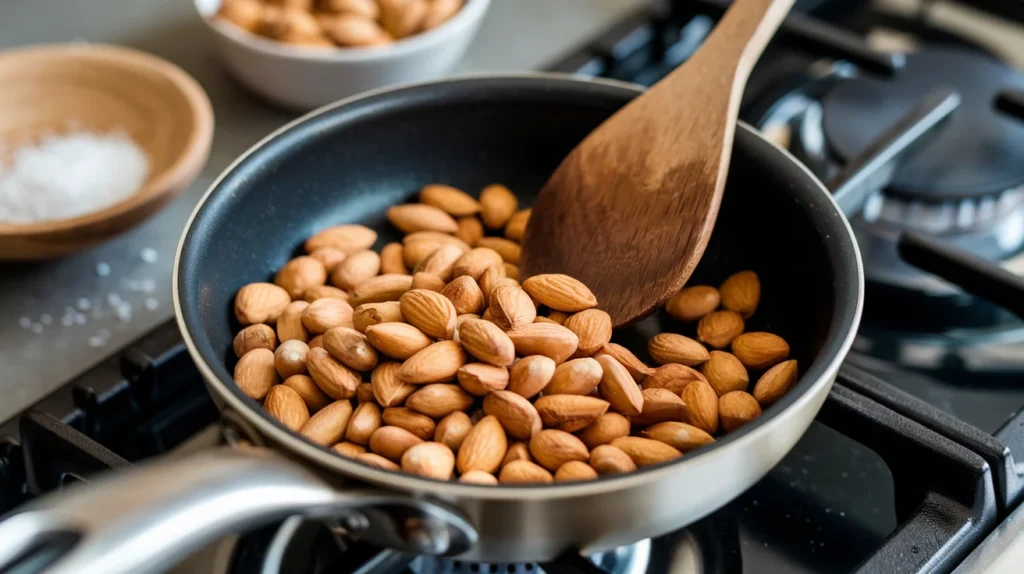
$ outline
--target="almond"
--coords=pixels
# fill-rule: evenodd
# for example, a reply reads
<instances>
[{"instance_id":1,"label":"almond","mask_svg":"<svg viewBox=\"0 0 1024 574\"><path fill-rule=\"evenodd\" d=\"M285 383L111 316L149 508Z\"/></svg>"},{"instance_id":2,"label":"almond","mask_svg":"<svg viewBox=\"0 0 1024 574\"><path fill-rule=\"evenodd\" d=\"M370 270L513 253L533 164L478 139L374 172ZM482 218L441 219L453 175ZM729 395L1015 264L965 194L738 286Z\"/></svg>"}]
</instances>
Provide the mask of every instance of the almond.
<instances>
[{"instance_id":1,"label":"almond","mask_svg":"<svg viewBox=\"0 0 1024 574\"><path fill-rule=\"evenodd\" d=\"M251 283L242 287L236 295L234 306L236 319L244 326L260 323L274 323L283 310L292 301L289 293L282 287L269 283Z\"/></svg>"},{"instance_id":2,"label":"almond","mask_svg":"<svg viewBox=\"0 0 1024 574\"><path fill-rule=\"evenodd\" d=\"M591 424L582 430L578 435L587 447L592 449L598 446L609 443L616 438L629 435L630 431L630 423L629 419L618 413L605 413L598 418Z\"/></svg>"},{"instance_id":3,"label":"almond","mask_svg":"<svg viewBox=\"0 0 1024 574\"><path fill-rule=\"evenodd\" d=\"M437 423L434 435L434 440L446 444L454 451L459 451L463 442L473 427L473 423L470 418L466 413L459 411L455 411L444 417Z\"/></svg>"},{"instance_id":4,"label":"almond","mask_svg":"<svg viewBox=\"0 0 1024 574\"><path fill-rule=\"evenodd\" d=\"M309 349L306 359L307 368L310 376L321 390L331 398L338 400L351 398L355 393L358 386L361 382L361 378L359 374L353 371L332 357L324 348Z\"/></svg>"},{"instance_id":5,"label":"almond","mask_svg":"<svg viewBox=\"0 0 1024 574\"><path fill-rule=\"evenodd\" d=\"M495 366L504 367L511 365L515 357L515 348L510 338L496 324L480 319L465 319L459 329L459 341L468 353L481 360Z\"/></svg>"},{"instance_id":6,"label":"almond","mask_svg":"<svg viewBox=\"0 0 1024 574\"><path fill-rule=\"evenodd\" d=\"M636 383L642 383L654 370L645 364L630 351L621 345L609 342L601 347L597 354L607 354L614 358L625 367Z\"/></svg>"},{"instance_id":7,"label":"almond","mask_svg":"<svg viewBox=\"0 0 1024 574\"><path fill-rule=\"evenodd\" d=\"M377 0L381 10L380 24L395 38L402 38L412 35L420 29L430 10L428 0Z\"/></svg>"},{"instance_id":8,"label":"almond","mask_svg":"<svg viewBox=\"0 0 1024 574\"><path fill-rule=\"evenodd\" d=\"M477 241L476 246L489 248L499 253L504 261L509 263L518 264L521 256L521 249L520 245L510 240L498 237L482 237Z\"/></svg>"},{"instance_id":9,"label":"almond","mask_svg":"<svg viewBox=\"0 0 1024 574\"><path fill-rule=\"evenodd\" d=\"M454 244L440 244L438 248L425 257L415 266L414 273L429 273L435 275L445 282L451 279L455 263L463 254L463 250L458 246Z\"/></svg>"},{"instance_id":10,"label":"almond","mask_svg":"<svg viewBox=\"0 0 1024 574\"><path fill-rule=\"evenodd\" d=\"M719 401L716 393L709 383L697 381L688 385L681 394L682 401L687 405L689 412L686 422L712 435L717 431L719 422Z\"/></svg>"},{"instance_id":11,"label":"almond","mask_svg":"<svg viewBox=\"0 0 1024 574\"><path fill-rule=\"evenodd\" d=\"M436 207L453 216L468 216L480 212L480 205L478 201L467 193L452 186L440 184L429 184L420 189L419 199L421 203Z\"/></svg>"},{"instance_id":12,"label":"almond","mask_svg":"<svg viewBox=\"0 0 1024 574\"><path fill-rule=\"evenodd\" d=\"M415 354L404 362L398 373L400 379L406 382L415 384L438 383L453 380L457 372L467 361L467 356L461 346L453 341L442 341L430 345ZM456 390L458 386L452 385Z\"/></svg>"},{"instance_id":13,"label":"almond","mask_svg":"<svg viewBox=\"0 0 1024 574\"><path fill-rule=\"evenodd\" d=\"M536 315L536 307L529 295L521 288L517 286L501 286L494 289L489 299L489 307L495 324L505 330L517 328L532 323Z\"/></svg>"},{"instance_id":14,"label":"almond","mask_svg":"<svg viewBox=\"0 0 1024 574\"><path fill-rule=\"evenodd\" d=\"M507 332L509 337L513 342L517 354L524 356L535 355L543 355L549 357L559 364L571 357L578 347L578 338L576 334L562 326L548 323L531 323Z\"/></svg>"},{"instance_id":15,"label":"almond","mask_svg":"<svg viewBox=\"0 0 1024 574\"><path fill-rule=\"evenodd\" d=\"M736 311L724 310L713 312L703 317L698 324L697 331L698 340L716 349L727 348L735 338L742 334L745 327L743 318Z\"/></svg>"},{"instance_id":16,"label":"almond","mask_svg":"<svg viewBox=\"0 0 1024 574\"><path fill-rule=\"evenodd\" d=\"M304 247L307 252L313 252L319 249L327 247L333 248L347 254L369 249L376 241L377 233L371 229L362 225L354 224L346 224L324 229L307 240Z\"/></svg>"},{"instance_id":17,"label":"almond","mask_svg":"<svg viewBox=\"0 0 1024 574\"><path fill-rule=\"evenodd\" d=\"M263 400L269 390L280 381L275 366L274 352L264 348L257 348L246 353L236 364L234 370L234 379L239 388L248 396L256 400Z\"/></svg>"},{"instance_id":18,"label":"almond","mask_svg":"<svg viewBox=\"0 0 1024 574\"><path fill-rule=\"evenodd\" d=\"M453 280L441 290L441 294L450 300L455 307L457 315L461 315L469 313L476 314L482 312L486 305L486 302L482 291L473 278L468 276L463 276Z\"/></svg>"},{"instance_id":19,"label":"almond","mask_svg":"<svg viewBox=\"0 0 1024 574\"><path fill-rule=\"evenodd\" d=\"M331 271L346 258L347 254L341 250L331 247L323 247L310 252L309 256L321 262L328 274Z\"/></svg>"},{"instance_id":20,"label":"almond","mask_svg":"<svg viewBox=\"0 0 1024 574\"><path fill-rule=\"evenodd\" d=\"M524 460L532 462L533 460L529 452L528 444L524 442L517 442L510 445L501 464L503 467L508 464L517 460Z\"/></svg>"},{"instance_id":21,"label":"almond","mask_svg":"<svg viewBox=\"0 0 1024 574\"><path fill-rule=\"evenodd\" d=\"M504 367L498 367L482 363L470 363L460 368L457 374L457 379L460 386L469 393L476 396L485 396L492 391L506 389L509 379L509 371Z\"/></svg>"},{"instance_id":22,"label":"almond","mask_svg":"<svg viewBox=\"0 0 1024 574\"><path fill-rule=\"evenodd\" d=\"M357 407L351 417L345 435L346 440L357 444L366 445L369 441L370 437L377 429L381 427L382 421L380 409L374 402L364 402Z\"/></svg>"},{"instance_id":23,"label":"almond","mask_svg":"<svg viewBox=\"0 0 1024 574\"><path fill-rule=\"evenodd\" d=\"M667 421L682 421L688 419L689 409L680 396L666 389L660 388L650 388L642 391L644 402L641 414L632 417L632 423L636 425L649 425Z\"/></svg>"},{"instance_id":24,"label":"almond","mask_svg":"<svg viewBox=\"0 0 1024 574\"><path fill-rule=\"evenodd\" d=\"M463 217L457 219L458 229L455 233L456 237L464 241L470 245L475 245L478 240L484 236L484 230L481 221L475 216Z\"/></svg>"},{"instance_id":25,"label":"almond","mask_svg":"<svg viewBox=\"0 0 1024 574\"><path fill-rule=\"evenodd\" d=\"M681 394L684 388L691 383L695 381L706 381L705 377L701 373L690 367L676 363L669 363L654 370L651 375L646 378L643 383L643 389L656 388L661 388L666 389L678 395Z\"/></svg>"},{"instance_id":26,"label":"almond","mask_svg":"<svg viewBox=\"0 0 1024 574\"><path fill-rule=\"evenodd\" d=\"M752 316L758 306L760 297L760 284L757 274L752 271L741 271L730 276L719 287L722 306L738 313L745 318Z\"/></svg>"},{"instance_id":27,"label":"almond","mask_svg":"<svg viewBox=\"0 0 1024 574\"><path fill-rule=\"evenodd\" d=\"M441 443L435 442L425 442L413 446L404 453L401 459L401 468L406 472L432 479L446 481L452 478L455 462L455 456L449 447Z\"/></svg>"},{"instance_id":28,"label":"almond","mask_svg":"<svg viewBox=\"0 0 1024 574\"><path fill-rule=\"evenodd\" d=\"M592 358L582 358L567 361L556 367L550 382L544 390L546 395L560 395L564 394L575 395L586 395L597 387L603 375L603 370L600 363Z\"/></svg>"},{"instance_id":29,"label":"almond","mask_svg":"<svg viewBox=\"0 0 1024 574\"><path fill-rule=\"evenodd\" d=\"M375 0L320 0L314 3L318 9L328 13L352 13L373 20L379 19L380 14L380 10ZM312 2L304 1L305 6L309 6Z\"/></svg>"},{"instance_id":30,"label":"almond","mask_svg":"<svg viewBox=\"0 0 1024 574\"><path fill-rule=\"evenodd\" d=\"M334 357L350 368L359 371L370 371L378 364L378 356L376 351L363 334L353 329L345 327L335 327L324 333L323 344L325 349Z\"/></svg>"},{"instance_id":31,"label":"almond","mask_svg":"<svg viewBox=\"0 0 1024 574\"><path fill-rule=\"evenodd\" d=\"M497 266L501 266L503 262L502 256L492 249L483 247L480 247L472 249L461 256L456 262L453 268L453 277L457 277L467 275L471 277L475 280L479 280L482 274L488 267Z\"/></svg>"},{"instance_id":32,"label":"almond","mask_svg":"<svg viewBox=\"0 0 1024 574\"><path fill-rule=\"evenodd\" d=\"M529 278L523 281L523 288L538 302L555 310L570 313L582 311L597 306L597 299L593 294L582 282L563 274L541 274Z\"/></svg>"},{"instance_id":33,"label":"almond","mask_svg":"<svg viewBox=\"0 0 1024 574\"><path fill-rule=\"evenodd\" d=\"M371 378L371 385L375 399L382 407L392 407L403 404L408 397L420 387L401 381L398 377L398 372L401 367L401 363L386 362L378 365L373 371Z\"/></svg>"},{"instance_id":34,"label":"almond","mask_svg":"<svg viewBox=\"0 0 1024 574\"><path fill-rule=\"evenodd\" d=\"M506 276L517 281L521 280L520 279L520 269L517 264L505 263L503 266L506 272Z\"/></svg>"},{"instance_id":35,"label":"almond","mask_svg":"<svg viewBox=\"0 0 1024 574\"><path fill-rule=\"evenodd\" d=\"M455 411L466 411L473 403L473 397L456 385L448 384L430 384L423 387L411 395L406 401L406 406L416 412L435 418L441 418Z\"/></svg>"},{"instance_id":36,"label":"almond","mask_svg":"<svg viewBox=\"0 0 1024 574\"><path fill-rule=\"evenodd\" d=\"M323 446L328 446L338 442L344 434L353 411L351 403L347 400L339 400L328 405L313 415L309 419L301 428L299 432L308 439Z\"/></svg>"},{"instance_id":37,"label":"almond","mask_svg":"<svg viewBox=\"0 0 1024 574\"><path fill-rule=\"evenodd\" d=\"M384 246L380 253L380 272L386 274L408 274L409 272L404 263L404 249L402 244L397 242L393 242Z\"/></svg>"},{"instance_id":38,"label":"almond","mask_svg":"<svg viewBox=\"0 0 1024 574\"><path fill-rule=\"evenodd\" d=\"M459 478L459 482L468 484L491 485L498 485L498 479L491 474L482 471L474 470L463 474Z\"/></svg>"},{"instance_id":39,"label":"almond","mask_svg":"<svg viewBox=\"0 0 1024 574\"><path fill-rule=\"evenodd\" d=\"M442 294L422 289L413 289L402 295L400 299L401 312L406 321L415 326L428 336L440 339L451 339L454 334L457 313L452 302Z\"/></svg>"},{"instance_id":40,"label":"almond","mask_svg":"<svg viewBox=\"0 0 1024 574\"><path fill-rule=\"evenodd\" d=\"M390 357L404 361L431 344L431 339L421 331L408 323L388 322L367 327L365 333L368 340L378 351Z\"/></svg>"},{"instance_id":41,"label":"almond","mask_svg":"<svg viewBox=\"0 0 1024 574\"><path fill-rule=\"evenodd\" d=\"M336 287L328 285L317 285L306 290L303 294L303 300L310 303L318 299L325 298L335 298L343 300L347 302L350 296L344 291ZM280 324L280 317L278 321Z\"/></svg>"},{"instance_id":42,"label":"almond","mask_svg":"<svg viewBox=\"0 0 1024 574\"><path fill-rule=\"evenodd\" d=\"M692 367L704 362L709 358L709 353L702 344L688 337L673 333L661 333L651 338L648 344L648 351L654 361L660 365L671 363L678 363Z\"/></svg>"},{"instance_id":43,"label":"almond","mask_svg":"<svg viewBox=\"0 0 1024 574\"><path fill-rule=\"evenodd\" d=\"M381 267L381 258L375 251L367 250L359 252L350 255L332 271L330 278L333 285L341 289L350 290L379 274Z\"/></svg>"},{"instance_id":44,"label":"almond","mask_svg":"<svg viewBox=\"0 0 1024 574\"><path fill-rule=\"evenodd\" d=\"M492 416L486 416L477 423L467 435L459 448L457 462L459 471L464 473L473 470L481 470L489 473L493 473L498 470L506 453L507 441L505 431L496 417Z\"/></svg>"},{"instance_id":45,"label":"almond","mask_svg":"<svg viewBox=\"0 0 1024 574\"><path fill-rule=\"evenodd\" d=\"M441 247L449 244L444 242L429 240L422 240L411 243L403 244L403 263L409 269L414 269L419 265L429 256L435 252Z\"/></svg>"},{"instance_id":46,"label":"almond","mask_svg":"<svg viewBox=\"0 0 1024 574\"><path fill-rule=\"evenodd\" d=\"M405 204L390 207L387 211L387 218L395 227L406 233L412 233L418 231L435 231L445 233L454 233L459 229L456 221L448 214L436 207L420 204Z\"/></svg>"},{"instance_id":47,"label":"almond","mask_svg":"<svg viewBox=\"0 0 1024 574\"><path fill-rule=\"evenodd\" d=\"M387 301L389 302L370 303L364 304L355 308L353 312L353 328L361 333L365 333L367 328L374 325L391 322L405 322L401 312L399 301Z\"/></svg>"},{"instance_id":48,"label":"almond","mask_svg":"<svg viewBox=\"0 0 1024 574\"><path fill-rule=\"evenodd\" d=\"M408 431L399 427L391 426L381 426L371 436L369 442L370 451L392 461L400 461L404 453L413 446L425 442Z\"/></svg>"},{"instance_id":49,"label":"almond","mask_svg":"<svg viewBox=\"0 0 1024 574\"><path fill-rule=\"evenodd\" d=\"M718 409L722 427L727 432L731 432L761 415L760 405L754 397L744 391L735 391L726 394L718 399Z\"/></svg>"},{"instance_id":50,"label":"almond","mask_svg":"<svg viewBox=\"0 0 1024 574\"><path fill-rule=\"evenodd\" d=\"M415 412L405 407L394 407L384 409L381 418L385 424L402 428L410 432L423 440L428 440L434 437L436 425L430 417Z\"/></svg>"},{"instance_id":51,"label":"almond","mask_svg":"<svg viewBox=\"0 0 1024 574\"><path fill-rule=\"evenodd\" d=\"M607 312L597 309L588 309L572 315L564 321L563 326L572 331L578 336L579 340L577 355L584 356L591 356L600 350L602 346L610 342L613 327L611 318Z\"/></svg>"},{"instance_id":52,"label":"almond","mask_svg":"<svg viewBox=\"0 0 1024 574\"><path fill-rule=\"evenodd\" d=\"M367 402L376 402L376 399L373 390L372 384L363 382L357 387L356 394L357 404L361 404Z\"/></svg>"},{"instance_id":53,"label":"almond","mask_svg":"<svg viewBox=\"0 0 1024 574\"><path fill-rule=\"evenodd\" d=\"M774 366L764 373L757 382L753 391L753 395L760 405L765 407L779 400L797 380L798 371L796 360L788 360Z\"/></svg>"},{"instance_id":54,"label":"almond","mask_svg":"<svg viewBox=\"0 0 1024 574\"><path fill-rule=\"evenodd\" d=\"M717 309L721 299L718 290L713 287L704 285L686 287L671 297L666 304L666 311L668 315L678 320L687 322L695 321Z\"/></svg>"},{"instance_id":55,"label":"almond","mask_svg":"<svg viewBox=\"0 0 1024 574\"><path fill-rule=\"evenodd\" d=\"M297 393L304 402L310 412L315 412L330 404L331 400L327 395L322 392L309 375L293 375L284 380L282 384L291 388Z\"/></svg>"},{"instance_id":56,"label":"almond","mask_svg":"<svg viewBox=\"0 0 1024 574\"><path fill-rule=\"evenodd\" d=\"M579 461L569 461L558 468L554 476L554 481L559 482L593 480L598 478L598 474L590 465L585 462Z\"/></svg>"},{"instance_id":57,"label":"almond","mask_svg":"<svg viewBox=\"0 0 1024 574\"><path fill-rule=\"evenodd\" d=\"M643 397L640 389L624 367L612 357L607 355L603 355L597 359L601 365L603 372L599 388L601 397L610 403L612 409L623 414L630 416L640 415L643 405Z\"/></svg>"},{"instance_id":58,"label":"almond","mask_svg":"<svg viewBox=\"0 0 1024 574\"><path fill-rule=\"evenodd\" d=\"M305 301L293 301L287 305L278 318L276 326L278 340L282 342L290 340L298 340L303 342L307 342L311 336L308 330L303 324L302 319L303 314L310 304Z\"/></svg>"},{"instance_id":59,"label":"almond","mask_svg":"<svg viewBox=\"0 0 1024 574\"><path fill-rule=\"evenodd\" d=\"M612 441L611 445L618 448L627 454L638 467L663 463L680 457L681 453L676 449L661 442L645 438L628 436L618 438Z\"/></svg>"},{"instance_id":60,"label":"almond","mask_svg":"<svg viewBox=\"0 0 1024 574\"><path fill-rule=\"evenodd\" d=\"M554 373L556 367L555 363L551 358L540 355L532 355L518 360L509 370L509 382L507 390L529 399L540 393L549 383Z\"/></svg>"},{"instance_id":61,"label":"almond","mask_svg":"<svg viewBox=\"0 0 1024 574\"><path fill-rule=\"evenodd\" d=\"M283 380L293 375L302 374L306 374L306 358L309 348L307 344L298 340L289 340L281 344L274 352L275 368Z\"/></svg>"},{"instance_id":62,"label":"almond","mask_svg":"<svg viewBox=\"0 0 1024 574\"><path fill-rule=\"evenodd\" d=\"M741 361L727 351L711 351L709 360L701 366L701 371L716 393L721 396L729 392L740 390L746 390L749 383L748 373Z\"/></svg>"},{"instance_id":63,"label":"almond","mask_svg":"<svg viewBox=\"0 0 1024 574\"><path fill-rule=\"evenodd\" d=\"M322 334L332 328L341 326L351 328L353 309L350 304L340 299L327 298L317 300L309 304L302 313L301 318L302 323L311 333Z\"/></svg>"},{"instance_id":64,"label":"almond","mask_svg":"<svg viewBox=\"0 0 1024 574\"><path fill-rule=\"evenodd\" d=\"M306 290L315 286L322 285L326 282L327 273L323 263L318 259L308 256L300 256L291 260L281 267L275 276L274 283L286 290L292 299L296 299L302 296Z\"/></svg>"},{"instance_id":65,"label":"almond","mask_svg":"<svg viewBox=\"0 0 1024 574\"><path fill-rule=\"evenodd\" d=\"M390 301L396 301L412 287L412 277L407 275L385 274L370 279L357 286L352 292L351 304L357 306L367 303Z\"/></svg>"},{"instance_id":66,"label":"almond","mask_svg":"<svg viewBox=\"0 0 1024 574\"><path fill-rule=\"evenodd\" d=\"M363 453L356 456L355 459L372 467L384 470L395 471L400 470L400 467L395 463L375 453Z\"/></svg>"},{"instance_id":67,"label":"almond","mask_svg":"<svg viewBox=\"0 0 1024 574\"><path fill-rule=\"evenodd\" d=\"M317 335L309 340L308 345L310 349L317 348L323 348L322 341L324 335Z\"/></svg>"},{"instance_id":68,"label":"almond","mask_svg":"<svg viewBox=\"0 0 1024 574\"><path fill-rule=\"evenodd\" d=\"M520 241L524 235L527 224L532 211L531 209L525 209L517 212L507 221L505 228L505 238L515 241Z\"/></svg>"},{"instance_id":69,"label":"almond","mask_svg":"<svg viewBox=\"0 0 1024 574\"><path fill-rule=\"evenodd\" d=\"M499 184L493 184L484 188L480 195L480 215L485 226L491 229L501 229L516 212L518 208L518 200L514 193L504 186Z\"/></svg>"},{"instance_id":70,"label":"almond","mask_svg":"<svg viewBox=\"0 0 1024 574\"><path fill-rule=\"evenodd\" d=\"M603 444L593 449L589 461L590 465L599 475L605 475L632 472L636 470L637 466L626 452L619 448L608 444Z\"/></svg>"},{"instance_id":71,"label":"almond","mask_svg":"<svg viewBox=\"0 0 1024 574\"><path fill-rule=\"evenodd\" d=\"M347 458L355 458L360 455L366 453L366 448L363 446L348 442L342 442L334 445L331 449L334 453Z\"/></svg>"},{"instance_id":72,"label":"almond","mask_svg":"<svg viewBox=\"0 0 1024 574\"><path fill-rule=\"evenodd\" d=\"M466 252L470 250L470 244L446 232L428 231L420 231L418 232L410 233L404 236L402 242L404 247L409 247L414 244L421 243L448 244L458 245L462 251Z\"/></svg>"},{"instance_id":73,"label":"almond","mask_svg":"<svg viewBox=\"0 0 1024 574\"><path fill-rule=\"evenodd\" d=\"M576 432L592 424L608 410L609 402L597 398L577 395L546 395L536 400L534 405L540 415L544 426L554 428L568 432ZM681 402L680 398L674 397Z\"/></svg>"},{"instance_id":74,"label":"almond","mask_svg":"<svg viewBox=\"0 0 1024 574\"><path fill-rule=\"evenodd\" d=\"M421 272L413 274L412 289L416 290L416 289L439 293L444 288L445 284L444 280L437 276L431 273Z\"/></svg>"},{"instance_id":75,"label":"almond","mask_svg":"<svg viewBox=\"0 0 1024 574\"><path fill-rule=\"evenodd\" d=\"M714 438L705 431L686 423L674 422L662 422L648 427L643 433L645 437L665 443L682 452L686 452L714 442Z\"/></svg>"},{"instance_id":76,"label":"almond","mask_svg":"<svg viewBox=\"0 0 1024 574\"><path fill-rule=\"evenodd\" d=\"M283 385L275 385L268 391L264 404L265 410L287 428L297 432L310 418L308 409L300 396L292 389Z\"/></svg>"},{"instance_id":77,"label":"almond","mask_svg":"<svg viewBox=\"0 0 1024 574\"><path fill-rule=\"evenodd\" d=\"M550 472L538 465L530 461L524 460L516 460L502 467L499 477L500 484L524 484L547 483L553 482L553 478Z\"/></svg>"},{"instance_id":78,"label":"almond","mask_svg":"<svg viewBox=\"0 0 1024 574\"><path fill-rule=\"evenodd\" d=\"M790 351L788 343L779 336L765 332L749 332L738 336L732 343L732 353L749 369L765 369L785 360L788 356Z\"/></svg>"},{"instance_id":79,"label":"almond","mask_svg":"<svg viewBox=\"0 0 1024 574\"><path fill-rule=\"evenodd\" d=\"M536 462L548 470L554 471L563 464L572 460L584 461L589 459L589 451L582 441L570 433L554 429L545 429L533 434L529 442L530 453Z\"/></svg>"},{"instance_id":80,"label":"almond","mask_svg":"<svg viewBox=\"0 0 1024 574\"><path fill-rule=\"evenodd\" d=\"M522 440L527 440L543 426L539 414L533 404L521 396L510 391L500 390L492 392L485 397L483 403L483 409L486 414L495 416L500 422L510 436Z\"/></svg>"},{"instance_id":81,"label":"almond","mask_svg":"<svg viewBox=\"0 0 1024 574\"><path fill-rule=\"evenodd\" d=\"M255 324L244 328L235 337L233 343L233 350L237 358L240 358L253 349L261 348L273 351L277 346L277 338L273 328L264 324Z\"/></svg>"}]
</instances>

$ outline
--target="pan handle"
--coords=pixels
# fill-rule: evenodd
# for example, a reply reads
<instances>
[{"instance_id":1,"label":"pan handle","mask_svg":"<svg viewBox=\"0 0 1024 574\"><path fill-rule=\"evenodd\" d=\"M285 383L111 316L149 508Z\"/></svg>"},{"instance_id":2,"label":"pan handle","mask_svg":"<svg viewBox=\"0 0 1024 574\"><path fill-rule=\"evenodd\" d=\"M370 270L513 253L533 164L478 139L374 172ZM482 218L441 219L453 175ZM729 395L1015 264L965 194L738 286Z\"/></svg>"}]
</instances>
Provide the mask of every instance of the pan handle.
<instances>
[{"instance_id":1,"label":"pan handle","mask_svg":"<svg viewBox=\"0 0 1024 574\"><path fill-rule=\"evenodd\" d=\"M223 447L186 458L147 463L96 482L74 486L62 492L46 496L23 511L0 522L0 572L46 572L50 574L137 574L167 570L182 558L218 537L294 515L337 520L350 536L402 551L452 556L468 550L477 540L476 530L455 510L436 502L375 490L337 490L308 470L268 450L254 447Z\"/></svg>"}]
</instances>

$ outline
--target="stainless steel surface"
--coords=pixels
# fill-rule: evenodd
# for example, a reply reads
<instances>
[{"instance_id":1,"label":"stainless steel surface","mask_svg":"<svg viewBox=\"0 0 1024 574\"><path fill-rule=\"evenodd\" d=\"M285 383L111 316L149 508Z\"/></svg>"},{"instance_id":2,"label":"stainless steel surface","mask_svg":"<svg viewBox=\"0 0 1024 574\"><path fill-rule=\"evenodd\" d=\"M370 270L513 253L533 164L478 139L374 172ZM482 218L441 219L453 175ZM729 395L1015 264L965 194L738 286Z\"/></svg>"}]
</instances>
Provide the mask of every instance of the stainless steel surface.
<instances>
[{"instance_id":1,"label":"stainless steel surface","mask_svg":"<svg viewBox=\"0 0 1024 574\"><path fill-rule=\"evenodd\" d=\"M1024 563L1024 505L1011 513L964 561L952 574L1015 574L1020 572Z\"/></svg>"},{"instance_id":2,"label":"stainless steel surface","mask_svg":"<svg viewBox=\"0 0 1024 574\"><path fill-rule=\"evenodd\" d=\"M77 574L87 572L110 574L139 574L162 571L176 563L181 556L199 548L211 540L241 529L299 514L310 517L339 517L345 523L362 525L349 534L373 543L419 554L429 549L414 535L409 537L410 525L433 524L430 551L459 554L475 542L475 530L454 511L427 500L369 490L336 490L311 472L263 449L229 447L207 451L195 457L144 464L132 471L76 487L37 500L20 513L0 523L0 570L12 565L15 560L31 561L36 555L56 559L46 567L48 574ZM56 532L80 537L73 545L56 541Z\"/></svg>"},{"instance_id":3,"label":"stainless steel surface","mask_svg":"<svg viewBox=\"0 0 1024 574\"><path fill-rule=\"evenodd\" d=\"M208 93L215 109L216 129L211 157L203 173L184 196L143 226L94 250L55 262L27 265L0 265L0 397L0 421L7 419L81 371L171 316L170 277L174 249L187 216L208 185L233 159L266 134L295 117L261 103L228 77L215 56L212 39L187 0L89 0L2 0L0 10L0 48L36 43L78 40L122 44L144 49L177 63L194 76ZM487 18L457 72L508 71L539 68L646 1L639 0L494 0Z\"/></svg>"}]
</instances>

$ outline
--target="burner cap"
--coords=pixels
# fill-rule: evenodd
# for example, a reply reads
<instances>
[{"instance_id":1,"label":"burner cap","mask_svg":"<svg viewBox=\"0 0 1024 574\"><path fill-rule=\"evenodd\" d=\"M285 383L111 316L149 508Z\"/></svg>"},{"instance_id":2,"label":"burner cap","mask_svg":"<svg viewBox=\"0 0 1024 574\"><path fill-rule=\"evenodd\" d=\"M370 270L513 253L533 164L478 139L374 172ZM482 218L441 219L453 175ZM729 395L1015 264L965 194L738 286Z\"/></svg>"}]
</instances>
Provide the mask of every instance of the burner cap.
<instances>
[{"instance_id":1,"label":"burner cap","mask_svg":"<svg viewBox=\"0 0 1024 574\"><path fill-rule=\"evenodd\" d=\"M903 71L890 79L863 76L848 80L833 88L823 99L823 127L830 146L845 161L866 148L870 141L923 99L933 89L947 87L957 90L962 97L961 105L927 143L901 167L887 191L907 198L928 201L958 200L997 194L1024 182L1024 123L1008 117L995 109L996 94L1009 88L1024 89L1024 76L1003 63L982 53L960 48L942 47L909 54Z\"/></svg>"}]
</instances>

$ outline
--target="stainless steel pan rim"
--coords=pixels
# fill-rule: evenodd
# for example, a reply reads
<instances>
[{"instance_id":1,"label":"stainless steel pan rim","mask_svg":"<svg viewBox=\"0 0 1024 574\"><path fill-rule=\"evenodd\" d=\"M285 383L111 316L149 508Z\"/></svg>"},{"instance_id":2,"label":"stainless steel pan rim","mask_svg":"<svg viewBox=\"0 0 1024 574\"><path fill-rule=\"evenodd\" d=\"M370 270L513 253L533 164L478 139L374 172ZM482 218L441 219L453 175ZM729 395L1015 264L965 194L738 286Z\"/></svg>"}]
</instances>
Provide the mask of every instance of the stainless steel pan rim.
<instances>
[{"instance_id":1,"label":"stainless steel pan rim","mask_svg":"<svg viewBox=\"0 0 1024 574\"><path fill-rule=\"evenodd\" d=\"M254 408L226 386L232 383L230 374L225 378L211 367L193 339L184 316L179 285L179 273L183 251L195 218L222 181L242 162L270 141L299 125L342 106L388 93L441 83L473 82L483 80L545 79L584 84L601 84L638 93L644 91L641 86L613 80L577 77L565 74L539 72L506 74L476 74L379 89L345 99L311 112L277 129L250 148L223 171L201 198L190 216L176 252L172 280L172 293L175 315L189 353L206 381L224 403L245 418L254 428L303 458L339 472L339 478L353 478L388 488L437 495L445 499L462 498L490 500L546 500L608 493L662 478L667 474L681 472L697 458L724 456L729 446L753 443L779 425L787 424L787 419L818 394L820 387L831 385L845 356L852 345L862 312L864 285L863 267L859 252L853 248L857 284L853 312L837 318L839 332L846 333L840 340L830 340L818 355L833 357L826 364L816 360L796 384L813 378L815 383L798 393L790 393L783 400L769 408L774 411L680 460L645 468L633 473L603 478L595 481L563 484L494 487L433 480L401 473L376 469L336 455L288 430ZM788 160L812 181L817 179L787 151L764 139L750 125L740 122L739 129L752 135ZM856 245L852 229L828 191L819 183L820 192L829 202L842 223L842 232L850 245Z\"/></svg>"}]
</instances>

